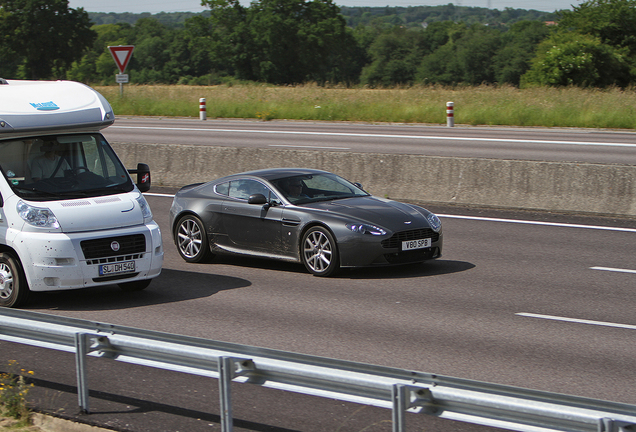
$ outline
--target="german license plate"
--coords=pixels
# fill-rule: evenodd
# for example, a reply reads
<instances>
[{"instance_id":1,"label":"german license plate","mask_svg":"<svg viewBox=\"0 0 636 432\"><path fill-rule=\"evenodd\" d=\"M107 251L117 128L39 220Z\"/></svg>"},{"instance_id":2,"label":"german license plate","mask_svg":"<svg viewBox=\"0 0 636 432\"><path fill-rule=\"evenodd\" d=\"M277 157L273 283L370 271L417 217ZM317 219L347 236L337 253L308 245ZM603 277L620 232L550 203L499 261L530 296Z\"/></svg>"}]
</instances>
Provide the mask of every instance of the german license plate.
<instances>
[{"instance_id":1,"label":"german license plate","mask_svg":"<svg viewBox=\"0 0 636 432\"><path fill-rule=\"evenodd\" d=\"M407 241L403 241L402 244L402 250L404 251L409 250L413 250L431 247L432 242L432 238L427 238L423 239L420 239Z\"/></svg>"},{"instance_id":2,"label":"german license plate","mask_svg":"<svg viewBox=\"0 0 636 432\"><path fill-rule=\"evenodd\" d=\"M125 262L120 262L111 264L107 264L99 265L99 276L105 276L121 274L135 272L135 261L127 261Z\"/></svg>"}]
</instances>

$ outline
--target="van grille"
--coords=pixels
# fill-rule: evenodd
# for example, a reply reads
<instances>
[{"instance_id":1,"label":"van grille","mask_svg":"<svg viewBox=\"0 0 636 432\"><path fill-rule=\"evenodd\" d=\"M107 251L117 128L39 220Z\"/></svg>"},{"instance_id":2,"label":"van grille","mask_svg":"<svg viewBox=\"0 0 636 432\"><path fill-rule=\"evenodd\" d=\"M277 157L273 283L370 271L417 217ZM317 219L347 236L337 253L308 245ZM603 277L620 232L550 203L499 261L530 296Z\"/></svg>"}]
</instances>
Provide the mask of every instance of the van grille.
<instances>
[{"instance_id":1,"label":"van grille","mask_svg":"<svg viewBox=\"0 0 636 432\"><path fill-rule=\"evenodd\" d=\"M84 256L87 260L98 259L137 254L143 254L146 250L146 237L142 234L125 236L113 237L82 241L80 244ZM114 251L111 245L116 241L119 245L119 249Z\"/></svg>"},{"instance_id":2,"label":"van grille","mask_svg":"<svg viewBox=\"0 0 636 432\"><path fill-rule=\"evenodd\" d=\"M388 239L382 241L381 243L384 248L399 248L402 241L416 240L418 239L431 238L433 243L439 241L439 234L429 228L425 229L420 229L398 232Z\"/></svg>"}]
</instances>

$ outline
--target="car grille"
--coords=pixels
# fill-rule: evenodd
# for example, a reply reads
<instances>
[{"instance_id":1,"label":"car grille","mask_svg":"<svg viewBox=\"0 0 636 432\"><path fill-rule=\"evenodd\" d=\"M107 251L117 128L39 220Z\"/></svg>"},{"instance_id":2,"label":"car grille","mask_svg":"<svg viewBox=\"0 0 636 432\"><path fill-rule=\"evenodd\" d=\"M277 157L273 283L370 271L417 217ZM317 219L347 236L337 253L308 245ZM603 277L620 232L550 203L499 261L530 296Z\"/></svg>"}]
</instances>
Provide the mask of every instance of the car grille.
<instances>
[{"instance_id":1,"label":"car grille","mask_svg":"<svg viewBox=\"0 0 636 432\"><path fill-rule=\"evenodd\" d=\"M431 248L423 249L418 250L401 252L389 254L385 254L384 257L389 264L403 264L420 262L436 258L440 256L439 252L439 248L435 247Z\"/></svg>"},{"instance_id":2,"label":"car grille","mask_svg":"<svg viewBox=\"0 0 636 432\"><path fill-rule=\"evenodd\" d=\"M143 234L126 236L113 237L91 240L85 240L80 243L82 251L89 265L94 264L127 260L141 258L146 250L146 240ZM116 241L119 245L119 249L115 252L110 245Z\"/></svg>"},{"instance_id":3,"label":"car grille","mask_svg":"<svg viewBox=\"0 0 636 432\"><path fill-rule=\"evenodd\" d=\"M399 248L402 241L416 240L418 239L431 238L433 243L439 240L439 233L436 232L429 228L425 229L419 229L404 231L396 233L391 237L382 241L381 243L384 248Z\"/></svg>"}]
</instances>

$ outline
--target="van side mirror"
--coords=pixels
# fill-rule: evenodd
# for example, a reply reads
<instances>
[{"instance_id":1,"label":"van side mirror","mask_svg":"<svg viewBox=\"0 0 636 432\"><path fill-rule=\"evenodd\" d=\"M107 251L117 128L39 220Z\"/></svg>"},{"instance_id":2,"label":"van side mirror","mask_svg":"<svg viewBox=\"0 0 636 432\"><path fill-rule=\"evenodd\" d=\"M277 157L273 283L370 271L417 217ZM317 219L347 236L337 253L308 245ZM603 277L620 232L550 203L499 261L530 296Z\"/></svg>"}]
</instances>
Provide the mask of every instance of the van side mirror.
<instances>
[{"instance_id":1,"label":"van side mirror","mask_svg":"<svg viewBox=\"0 0 636 432\"><path fill-rule=\"evenodd\" d=\"M150 189L151 185L151 180L150 169L147 164L140 163L137 165L137 169L130 169L127 171L131 174L137 174L137 185L138 189L142 192L146 192Z\"/></svg>"}]
</instances>

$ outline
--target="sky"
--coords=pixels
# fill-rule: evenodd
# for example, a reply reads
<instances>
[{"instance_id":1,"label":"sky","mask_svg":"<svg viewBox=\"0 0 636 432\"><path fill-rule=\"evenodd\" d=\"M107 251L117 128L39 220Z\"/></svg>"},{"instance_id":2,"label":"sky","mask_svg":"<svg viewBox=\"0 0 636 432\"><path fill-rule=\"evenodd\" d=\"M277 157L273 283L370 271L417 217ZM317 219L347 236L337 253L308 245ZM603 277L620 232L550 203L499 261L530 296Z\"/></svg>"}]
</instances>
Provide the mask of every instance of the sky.
<instances>
[{"instance_id":1,"label":"sky","mask_svg":"<svg viewBox=\"0 0 636 432\"><path fill-rule=\"evenodd\" d=\"M438 0L334 0L334 3L340 6L359 7L408 6L428 6L445 5L451 3L457 6L484 7L503 10L507 7L518 9L532 9L549 12L562 9L571 9L572 5L579 5L583 0L450 0L444 1ZM69 8L83 7L86 12L115 12L119 13L126 12L136 13L147 12L153 13L166 12L201 12L209 9L200 5L200 0L137 0L133 1L127 0L111 0L107 1L99 0L69 0ZM241 1L248 7L249 1Z\"/></svg>"}]
</instances>

